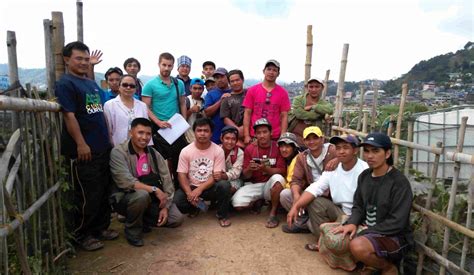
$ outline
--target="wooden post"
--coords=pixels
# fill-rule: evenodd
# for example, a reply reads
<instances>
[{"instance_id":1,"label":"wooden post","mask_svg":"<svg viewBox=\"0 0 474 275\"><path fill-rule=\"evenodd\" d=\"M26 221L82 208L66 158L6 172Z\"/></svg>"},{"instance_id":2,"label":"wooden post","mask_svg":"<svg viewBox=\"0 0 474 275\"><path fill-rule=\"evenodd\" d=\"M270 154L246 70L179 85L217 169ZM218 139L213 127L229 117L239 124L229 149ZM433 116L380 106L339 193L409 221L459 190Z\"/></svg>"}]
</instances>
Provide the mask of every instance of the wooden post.
<instances>
[{"instance_id":1,"label":"wooden post","mask_svg":"<svg viewBox=\"0 0 474 275\"><path fill-rule=\"evenodd\" d=\"M474 198L474 171L473 169L470 181L468 187L468 196L467 201L468 205L467 212L466 226L467 228L471 228L472 213L472 206ZM462 250L461 261L460 266L463 270L464 269L466 261L466 256L468 252L470 239L467 235L464 238Z\"/></svg>"},{"instance_id":2,"label":"wooden post","mask_svg":"<svg viewBox=\"0 0 474 275\"><path fill-rule=\"evenodd\" d=\"M84 41L83 36L83 5L82 0L78 0L76 1L77 15L77 40L81 42L83 42Z\"/></svg>"},{"instance_id":3,"label":"wooden post","mask_svg":"<svg viewBox=\"0 0 474 275\"><path fill-rule=\"evenodd\" d=\"M340 125L339 122L342 118L343 100L344 86L345 76L347 61L348 52L349 48L349 44L344 44L343 49L343 51L341 61L340 73L339 78L338 85L337 89L335 115L334 113L335 120L334 124L336 125Z\"/></svg>"},{"instance_id":4,"label":"wooden post","mask_svg":"<svg viewBox=\"0 0 474 275\"><path fill-rule=\"evenodd\" d=\"M408 147L407 146L407 151L406 155L404 171L405 176L409 177L409 170L411 166L411 160L413 151L412 148ZM410 120L408 122L408 128L407 141L412 142L413 142L413 137L414 121Z\"/></svg>"},{"instance_id":5,"label":"wooden post","mask_svg":"<svg viewBox=\"0 0 474 275\"><path fill-rule=\"evenodd\" d=\"M393 121L394 123L394 118L393 114L389 116L389 125L387 129L387 134L390 138L392 136L393 132L394 125Z\"/></svg>"},{"instance_id":6,"label":"wooden post","mask_svg":"<svg viewBox=\"0 0 474 275\"><path fill-rule=\"evenodd\" d=\"M52 12L53 39L53 49L55 68L55 79L60 79L62 75L65 71L65 68L62 53L65 41L64 35L64 31L63 16L61 12Z\"/></svg>"},{"instance_id":7,"label":"wooden post","mask_svg":"<svg viewBox=\"0 0 474 275\"><path fill-rule=\"evenodd\" d=\"M306 91L307 88L307 83L311 76L311 70L312 56L313 44L312 25L308 25L307 28L307 34L306 53L305 73L304 86Z\"/></svg>"},{"instance_id":8,"label":"wooden post","mask_svg":"<svg viewBox=\"0 0 474 275\"><path fill-rule=\"evenodd\" d=\"M447 211L446 218L450 220L452 219L457 190L457 186L460 170L460 162L455 162L454 167L454 172L452 184L450 194ZM468 117L462 117L462 121L460 126L457 147L457 152L462 152L463 148L465 134ZM442 257L446 258L449 250L450 230L448 227L445 227L444 238L443 237ZM445 267L440 267L440 274L445 274L446 272Z\"/></svg>"},{"instance_id":9,"label":"wooden post","mask_svg":"<svg viewBox=\"0 0 474 275\"><path fill-rule=\"evenodd\" d=\"M55 80L54 57L53 53L52 32L52 21L48 19L44 19L43 22L44 29L45 49L46 68L47 86L47 96L49 100L54 97L53 91Z\"/></svg>"},{"instance_id":10,"label":"wooden post","mask_svg":"<svg viewBox=\"0 0 474 275\"><path fill-rule=\"evenodd\" d=\"M361 83L359 86L360 88L360 97L359 110L359 114L358 116L356 130L359 131L361 130L363 113L364 101L364 88L365 88L364 84Z\"/></svg>"},{"instance_id":11,"label":"wooden post","mask_svg":"<svg viewBox=\"0 0 474 275\"><path fill-rule=\"evenodd\" d=\"M326 96L327 96L328 84L330 72L330 70L326 70L326 73L324 81L324 85L322 93L320 99L325 100Z\"/></svg>"},{"instance_id":12,"label":"wooden post","mask_svg":"<svg viewBox=\"0 0 474 275\"><path fill-rule=\"evenodd\" d=\"M371 132L375 131L377 115L378 94L378 84L376 81L373 86L374 93L373 94L373 100L371 118L371 124L370 128Z\"/></svg>"},{"instance_id":13,"label":"wooden post","mask_svg":"<svg viewBox=\"0 0 474 275\"><path fill-rule=\"evenodd\" d=\"M367 133L368 121L368 113L366 112L363 113L362 131L363 133ZM359 153L361 160L363 157L363 149L361 146L360 151L360 155Z\"/></svg>"},{"instance_id":14,"label":"wooden post","mask_svg":"<svg viewBox=\"0 0 474 275\"><path fill-rule=\"evenodd\" d=\"M345 123L345 128L350 128L350 113L348 112L346 112L345 116L345 120L344 125Z\"/></svg>"},{"instance_id":15,"label":"wooden post","mask_svg":"<svg viewBox=\"0 0 474 275\"><path fill-rule=\"evenodd\" d=\"M430 210L431 208L431 203L434 190L435 190L438 171L439 164L440 160L440 154L436 154L432 169L431 177L431 181L432 188L429 189L425 203L425 209ZM423 217L423 221L421 231L422 236L423 240L420 241L425 244L427 240L428 222L429 218L424 216ZM419 254L417 268L417 275L421 275L422 273L424 257L425 257L424 253L420 252ZM442 148L442 143L437 141L436 148Z\"/></svg>"},{"instance_id":16,"label":"wooden post","mask_svg":"<svg viewBox=\"0 0 474 275\"><path fill-rule=\"evenodd\" d=\"M408 85L407 83L403 83L402 88L401 103L400 101L399 111L397 119L396 129L395 138L400 139L401 135L401 129L403 116L408 89ZM399 161L399 146L395 144L394 149L394 166L397 166Z\"/></svg>"},{"instance_id":17,"label":"wooden post","mask_svg":"<svg viewBox=\"0 0 474 275\"><path fill-rule=\"evenodd\" d=\"M14 86L17 82L19 85L19 76L18 71L17 54L16 47L17 43L15 31L7 31L7 42L8 54L9 76L10 86ZM12 132L19 128L19 116L17 112L12 112ZM20 91L18 90L12 93L13 96L20 97Z\"/></svg>"}]
</instances>

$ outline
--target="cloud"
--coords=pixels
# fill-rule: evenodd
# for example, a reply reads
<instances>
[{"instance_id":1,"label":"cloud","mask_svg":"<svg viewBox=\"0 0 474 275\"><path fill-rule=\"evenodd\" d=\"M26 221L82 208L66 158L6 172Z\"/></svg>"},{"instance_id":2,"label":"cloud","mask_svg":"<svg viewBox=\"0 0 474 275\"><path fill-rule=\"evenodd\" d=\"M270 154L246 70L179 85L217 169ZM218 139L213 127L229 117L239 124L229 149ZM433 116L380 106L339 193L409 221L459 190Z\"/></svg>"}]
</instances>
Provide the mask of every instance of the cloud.
<instances>
[{"instance_id":1,"label":"cloud","mask_svg":"<svg viewBox=\"0 0 474 275\"><path fill-rule=\"evenodd\" d=\"M434 0L420 0L419 5L421 9L429 14L444 14L444 18L440 20L437 25L440 30L449 33L455 34L466 38L470 40L474 38L473 4L472 0L456 0L452 1Z\"/></svg>"},{"instance_id":2,"label":"cloud","mask_svg":"<svg viewBox=\"0 0 474 275\"><path fill-rule=\"evenodd\" d=\"M252 13L256 14L265 18L286 18L289 14L291 8L295 3L291 0L263 0L259 1L241 0L231 0L232 4L239 8L241 10L246 13Z\"/></svg>"}]
</instances>

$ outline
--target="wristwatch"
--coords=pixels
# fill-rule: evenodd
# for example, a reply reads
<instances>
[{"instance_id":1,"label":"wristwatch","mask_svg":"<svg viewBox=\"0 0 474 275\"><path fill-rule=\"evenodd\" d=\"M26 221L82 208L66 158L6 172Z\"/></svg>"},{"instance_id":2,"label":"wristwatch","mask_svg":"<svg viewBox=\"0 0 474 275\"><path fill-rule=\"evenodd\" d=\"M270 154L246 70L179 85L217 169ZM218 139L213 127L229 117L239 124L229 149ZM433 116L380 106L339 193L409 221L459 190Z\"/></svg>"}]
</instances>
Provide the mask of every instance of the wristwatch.
<instances>
[{"instance_id":1,"label":"wristwatch","mask_svg":"<svg viewBox=\"0 0 474 275\"><path fill-rule=\"evenodd\" d=\"M156 186L152 186L152 193L155 193L158 189Z\"/></svg>"}]
</instances>

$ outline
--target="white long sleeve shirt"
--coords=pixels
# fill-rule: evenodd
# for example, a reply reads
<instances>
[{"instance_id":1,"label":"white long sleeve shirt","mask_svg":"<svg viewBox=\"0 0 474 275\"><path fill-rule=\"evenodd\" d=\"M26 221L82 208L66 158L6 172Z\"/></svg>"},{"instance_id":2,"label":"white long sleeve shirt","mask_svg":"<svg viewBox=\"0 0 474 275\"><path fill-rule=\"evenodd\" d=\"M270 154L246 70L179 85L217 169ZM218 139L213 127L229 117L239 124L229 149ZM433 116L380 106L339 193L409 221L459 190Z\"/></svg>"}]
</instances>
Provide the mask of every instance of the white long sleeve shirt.
<instances>
[{"instance_id":1,"label":"white long sleeve shirt","mask_svg":"<svg viewBox=\"0 0 474 275\"><path fill-rule=\"evenodd\" d=\"M340 205L345 214L351 215L354 194L357 187L358 179L360 173L369 167L365 161L358 159L354 167L350 171L345 171L342 167L342 163L339 164L337 168L333 171L328 172L328 171L323 172L317 181L308 186L305 191L310 193L316 197L321 196L329 187L331 194L332 200L336 205Z\"/></svg>"}]
</instances>

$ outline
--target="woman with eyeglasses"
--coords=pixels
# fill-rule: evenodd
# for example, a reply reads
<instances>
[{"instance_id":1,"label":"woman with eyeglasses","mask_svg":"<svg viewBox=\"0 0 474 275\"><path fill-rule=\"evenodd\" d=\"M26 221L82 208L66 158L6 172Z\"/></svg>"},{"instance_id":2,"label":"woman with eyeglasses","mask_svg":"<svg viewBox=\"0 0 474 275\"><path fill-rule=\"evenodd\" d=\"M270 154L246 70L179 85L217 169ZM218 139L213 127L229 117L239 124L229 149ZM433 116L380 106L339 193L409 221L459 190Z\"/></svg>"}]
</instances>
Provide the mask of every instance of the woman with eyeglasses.
<instances>
[{"instance_id":1,"label":"woman with eyeglasses","mask_svg":"<svg viewBox=\"0 0 474 275\"><path fill-rule=\"evenodd\" d=\"M108 127L109 137L113 146L124 142L128 139L131 122L138 117L148 118L147 109L146 104L138 100L134 96L136 91L137 83L136 78L131 75L124 75L120 78L119 87L119 95L116 97L106 102L104 106L104 113Z\"/></svg>"}]
</instances>

